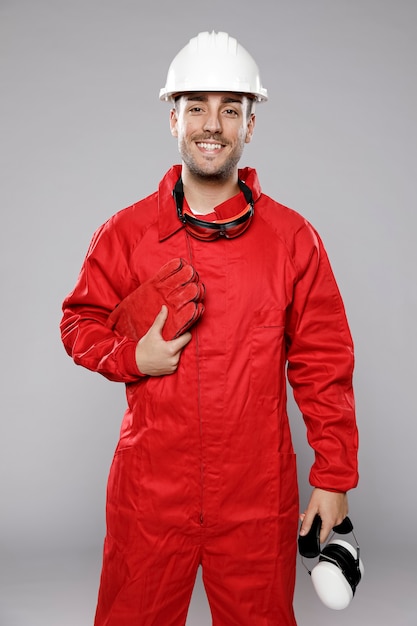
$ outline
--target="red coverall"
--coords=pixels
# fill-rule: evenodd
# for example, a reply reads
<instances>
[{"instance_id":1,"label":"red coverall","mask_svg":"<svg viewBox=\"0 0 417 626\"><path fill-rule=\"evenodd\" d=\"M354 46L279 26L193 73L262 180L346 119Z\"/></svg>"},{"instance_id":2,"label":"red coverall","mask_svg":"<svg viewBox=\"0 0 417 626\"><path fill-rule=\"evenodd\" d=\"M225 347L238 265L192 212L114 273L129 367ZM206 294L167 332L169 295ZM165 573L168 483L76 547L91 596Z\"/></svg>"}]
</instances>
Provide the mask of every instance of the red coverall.
<instances>
[{"instance_id":1,"label":"red coverall","mask_svg":"<svg viewBox=\"0 0 417 626\"><path fill-rule=\"evenodd\" d=\"M178 626L184 624L198 566L202 564L203 578L215 626L295 626L292 607L299 508L295 460L286 410L286 371L307 426L308 439L316 454L310 477L311 485L345 492L357 484L357 437L352 386L353 348L342 302L322 242L306 219L261 193L255 169L240 169L239 176L252 189L256 212L247 231L235 239L203 242L189 236L177 217L172 192L182 167L173 165L161 182L157 192L111 217L94 235L74 291L64 301L61 327L64 346L76 363L126 384L128 404L109 477L107 499L107 531L95 626ZM176 374L160 377L141 376L135 361L136 342L111 332L104 323L114 307L140 284L154 275L166 261L181 256L193 264L206 288L205 313L192 331L193 338L183 351ZM217 219L231 218L247 204L241 194L216 207Z\"/></svg>"}]
</instances>

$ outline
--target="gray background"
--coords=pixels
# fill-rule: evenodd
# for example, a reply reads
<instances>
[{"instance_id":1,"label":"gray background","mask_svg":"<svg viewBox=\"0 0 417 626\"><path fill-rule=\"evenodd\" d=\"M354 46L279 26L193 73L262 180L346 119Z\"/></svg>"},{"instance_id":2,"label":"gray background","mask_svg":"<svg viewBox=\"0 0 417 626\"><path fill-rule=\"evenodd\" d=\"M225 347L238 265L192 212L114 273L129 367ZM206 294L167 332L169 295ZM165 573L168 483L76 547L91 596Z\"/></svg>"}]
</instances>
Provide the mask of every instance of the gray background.
<instances>
[{"instance_id":1,"label":"gray background","mask_svg":"<svg viewBox=\"0 0 417 626\"><path fill-rule=\"evenodd\" d=\"M145 2L130 0L0 0L1 108L1 333L0 612L0 626L91 626L100 569L106 479L124 408L124 389L74 365L64 352L58 332L61 301L74 284L93 231L114 212L153 191L166 169L179 160L176 145L169 133L168 105L157 100L171 58L200 30L226 30L248 48L260 66L271 101L258 107L257 128L241 164L256 166L265 192L304 214L320 230L344 298L356 346L356 396L361 439L359 488L350 494L351 512L367 570L354 601L345 612L325 610L314 594L306 571L299 569L295 602L299 625L353 624L403 626L417 623L415 558L417 554L415 479L416 408L416 252L415 241L417 4L414 0L270 0L198 3L188 0ZM311 458L298 410L291 402L294 441L299 459L301 509L309 495L307 475ZM207 601L198 581L189 615L188 626L210 625Z\"/></svg>"}]
</instances>

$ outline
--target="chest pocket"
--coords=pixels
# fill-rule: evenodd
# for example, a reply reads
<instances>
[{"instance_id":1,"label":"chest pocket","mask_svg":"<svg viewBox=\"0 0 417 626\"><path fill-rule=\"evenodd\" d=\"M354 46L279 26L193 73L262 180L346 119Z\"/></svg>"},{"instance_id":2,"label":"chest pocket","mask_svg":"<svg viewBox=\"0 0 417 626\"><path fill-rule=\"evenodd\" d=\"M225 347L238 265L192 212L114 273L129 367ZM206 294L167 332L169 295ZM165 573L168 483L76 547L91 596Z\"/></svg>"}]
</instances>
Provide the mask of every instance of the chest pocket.
<instances>
[{"instance_id":1,"label":"chest pocket","mask_svg":"<svg viewBox=\"0 0 417 626\"><path fill-rule=\"evenodd\" d=\"M276 410L279 402L280 395L286 392L282 389L285 379L286 347L285 342L285 311L281 309L263 309L255 312L252 332L251 351L251 380L253 396L256 400L257 408L269 413Z\"/></svg>"}]
</instances>

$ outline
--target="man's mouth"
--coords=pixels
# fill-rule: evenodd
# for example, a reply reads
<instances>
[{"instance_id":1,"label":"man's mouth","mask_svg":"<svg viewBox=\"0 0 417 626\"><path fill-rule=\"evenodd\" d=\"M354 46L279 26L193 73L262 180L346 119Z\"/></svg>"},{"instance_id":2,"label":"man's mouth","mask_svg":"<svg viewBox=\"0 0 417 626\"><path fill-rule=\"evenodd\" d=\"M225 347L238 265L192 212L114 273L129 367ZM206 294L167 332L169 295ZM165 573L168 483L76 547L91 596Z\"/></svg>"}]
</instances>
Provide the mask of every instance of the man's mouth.
<instances>
[{"instance_id":1,"label":"man's mouth","mask_svg":"<svg viewBox=\"0 0 417 626\"><path fill-rule=\"evenodd\" d=\"M218 150L222 149L223 145L219 143L218 143L197 142L197 147L203 150L214 152Z\"/></svg>"}]
</instances>

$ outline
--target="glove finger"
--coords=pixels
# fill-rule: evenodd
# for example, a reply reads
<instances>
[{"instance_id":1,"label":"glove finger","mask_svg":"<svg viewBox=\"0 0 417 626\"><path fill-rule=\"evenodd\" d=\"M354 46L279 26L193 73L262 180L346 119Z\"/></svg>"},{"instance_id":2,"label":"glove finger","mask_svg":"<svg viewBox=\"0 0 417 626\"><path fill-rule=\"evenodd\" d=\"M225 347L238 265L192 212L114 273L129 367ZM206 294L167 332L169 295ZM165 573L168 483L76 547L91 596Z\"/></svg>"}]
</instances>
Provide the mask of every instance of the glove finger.
<instances>
[{"instance_id":1,"label":"glove finger","mask_svg":"<svg viewBox=\"0 0 417 626\"><path fill-rule=\"evenodd\" d=\"M199 302L197 303L196 304L196 311L195 315L194 322L198 320L203 314L205 310L205 307L203 303Z\"/></svg>"},{"instance_id":2,"label":"glove finger","mask_svg":"<svg viewBox=\"0 0 417 626\"><path fill-rule=\"evenodd\" d=\"M180 258L173 258L161 267L152 279L154 282L165 281L179 272L185 263L184 259Z\"/></svg>"},{"instance_id":3,"label":"glove finger","mask_svg":"<svg viewBox=\"0 0 417 626\"><path fill-rule=\"evenodd\" d=\"M204 311L204 306L200 303L189 302L178 312L169 311L168 319L165 324L163 334L167 331L167 335L170 339L177 338L189 329L201 316Z\"/></svg>"},{"instance_id":4,"label":"glove finger","mask_svg":"<svg viewBox=\"0 0 417 626\"><path fill-rule=\"evenodd\" d=\"M193 282L195 283L190 283L195 289L195 295L193 299L194 301L199 302L203 300L204 300L205 294L205 287L204 283L200 282Z\"/></svg>"},{"instance_id":5,"label":"glove finger","mask_svg":"<svg viewBox=\"0 0 417 626\"><path fill-rule=\"evenodd\" d=\"M196 283L192 282L178 288L173 291L167 295L166 300L169 306L175 309L179 309L187 303L192 301L197 302L202 300L204 296L205 292L204 288L201 283Z\"/></svg>"},{"instance_id":6,"label":"glove finger","mask_svg":"<svg viewBox=\"0 0 417 626\"><path fill-rule=\"evenodd\" d=\"M162 280L158 283L158 288L167 293L171 290L191 282L194 282L196 273L193 267L189 263L184 262L177 272L173 273Z\"/></svg>"},{"instance_id":7,"label":"glove finger","mask_svg":"<svg viewBox=\"0 0 417 626\"><path fill-rule=\"evenodd\" d=\"M198 298L197 296L197 301L201 301L204 300L205 296L205 287L204 283L200 282L197 283L199 289Z\"/></svg>"}]
</instances>

